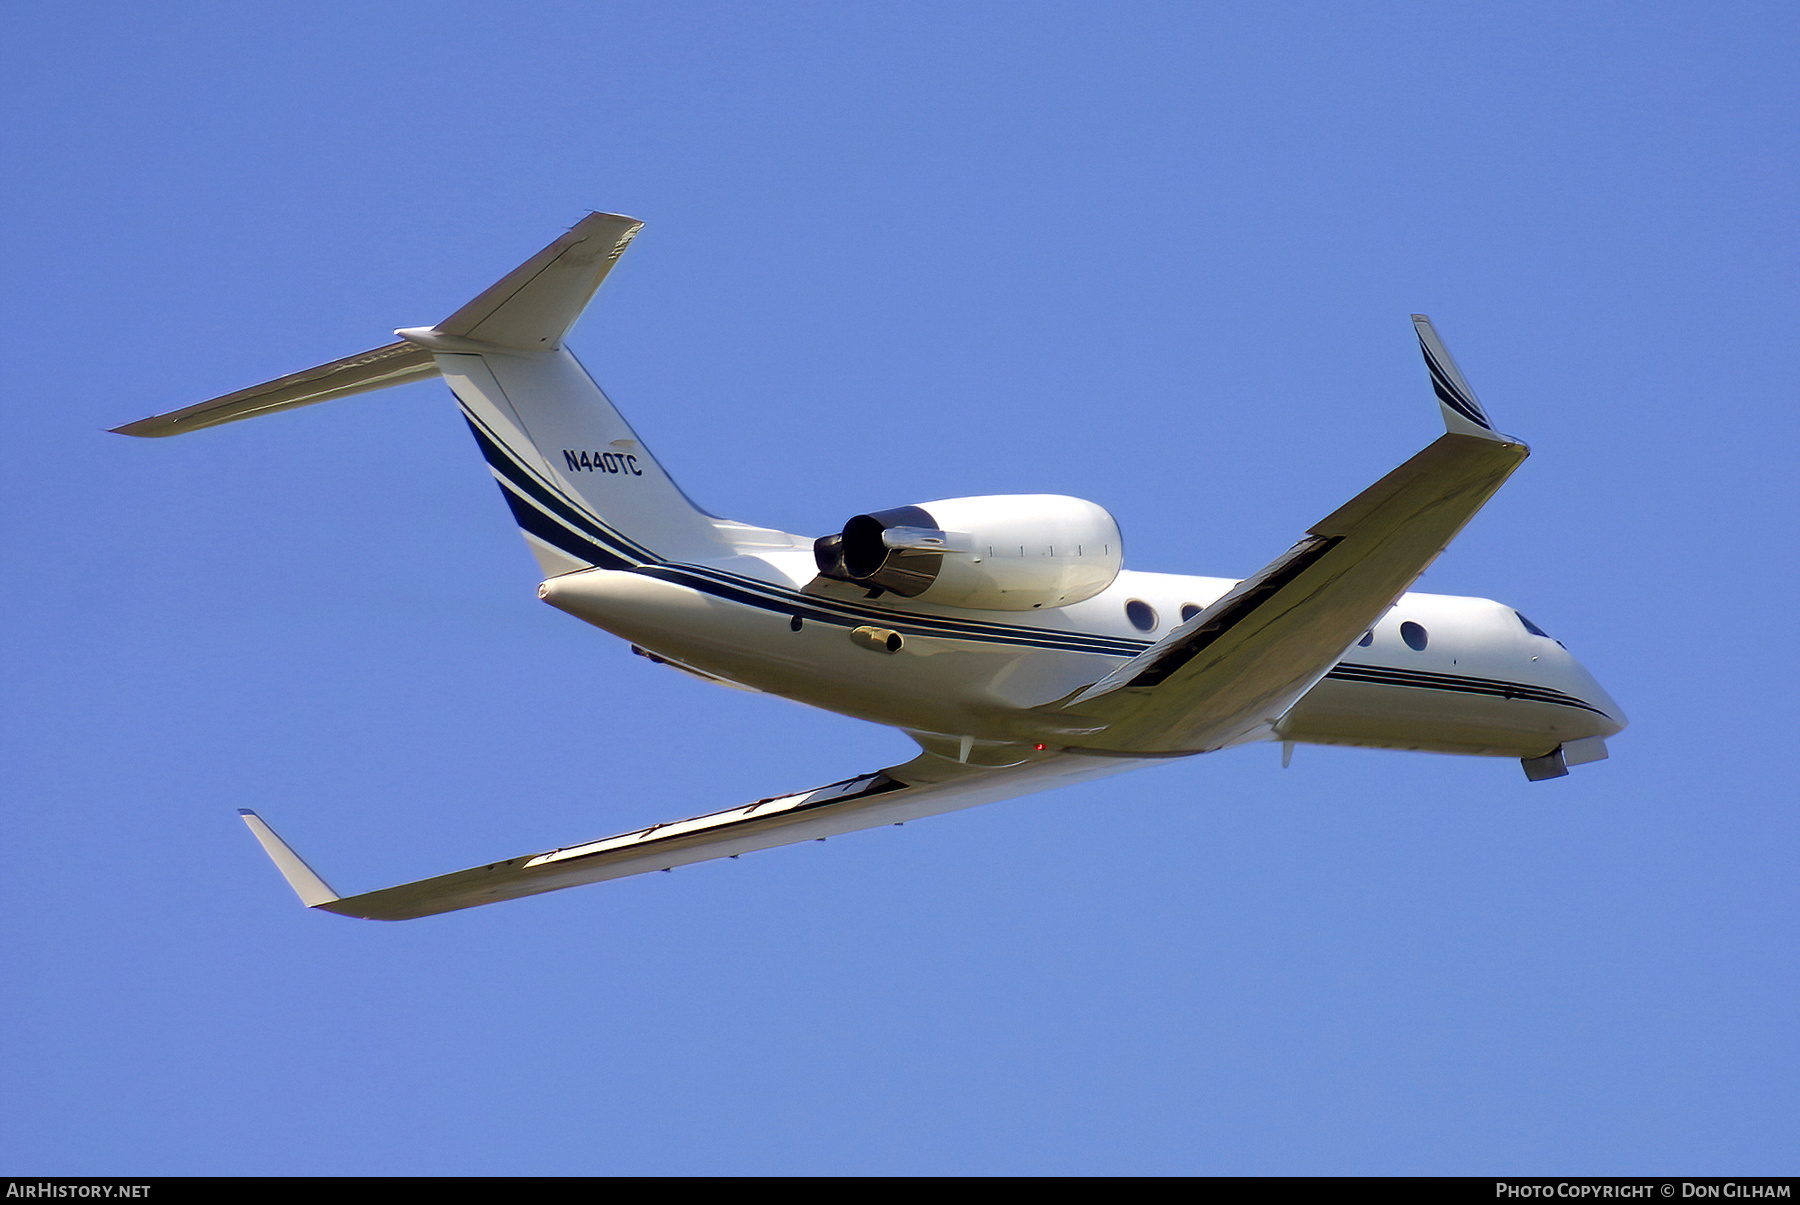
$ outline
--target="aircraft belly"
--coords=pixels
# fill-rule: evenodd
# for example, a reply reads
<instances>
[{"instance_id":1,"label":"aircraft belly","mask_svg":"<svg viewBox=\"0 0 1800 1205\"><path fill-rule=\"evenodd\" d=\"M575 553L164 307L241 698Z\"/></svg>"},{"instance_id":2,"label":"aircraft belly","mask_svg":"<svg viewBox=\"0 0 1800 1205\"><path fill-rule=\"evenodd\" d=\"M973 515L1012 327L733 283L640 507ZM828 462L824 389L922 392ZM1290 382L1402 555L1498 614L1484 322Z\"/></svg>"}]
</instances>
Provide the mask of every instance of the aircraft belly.
<instances>
[{"instance_id":1,"label":"aircraft belly","mask_svg":"<svg viewBox=\"0 0 1800 1205\"><path fill-rule=\"evenodd\" d=\"M702 672L815 706L898 727L963 734L994 740L1032 740L1038 723L1023 713L1103 675L1115 660L1090 654L936 636L905 635L896 651L853 638L855 621L804 619L796 630L791 612L748 605L677 583L630 571L595 570L546 581L540 592L545 601L652 652Z\"/></svg>"}]
</instances>

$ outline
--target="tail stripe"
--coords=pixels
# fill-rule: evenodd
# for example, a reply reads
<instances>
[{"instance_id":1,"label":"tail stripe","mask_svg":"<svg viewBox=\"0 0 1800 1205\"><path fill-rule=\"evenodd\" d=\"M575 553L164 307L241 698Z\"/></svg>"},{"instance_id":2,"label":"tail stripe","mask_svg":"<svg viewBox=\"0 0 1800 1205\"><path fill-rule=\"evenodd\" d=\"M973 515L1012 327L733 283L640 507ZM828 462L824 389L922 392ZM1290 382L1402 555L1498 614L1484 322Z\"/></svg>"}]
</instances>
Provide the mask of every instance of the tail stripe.
<instances>
[{"instance_id":1,"label":"tail stripe","mask_svg":"<svg viewBox=\"0 0 1800 1205\"><path fill-rule=\"evenodd\" d=\"M488 436L471 420L469 425L502 490L503 495L522 529L572 556L603 567L626 567L638 563L636 559L621 556L606 544L613 543L606 529L588 521L585 515L540 486L518 470L500 445Z\"/></svg>"},{"instance_id":2,"label":"tail stripe","mask_svg":"<svg viewBox=\"0 0 1800 1205\"><path fill-rule=\"evenodd\" d=\"M634 554L642 561L657 561L662 559L657 553L628 538L593 511L584 500L570 494L558 483L539 472L513 450L498 433L464 404L463 412L473 428L491 467L502 473L522 491L533 497L591 536L604 540Z\"/></svg>"},{"instance_id":3,"label":"tail stripe","mask_svg":"<svg viewBox=\"0 0 1800 1205\"><path fill-rule=\"evenodd\" d=\"M633 563L625 560L558 523L514 492L506 482L501 482L501 491L521 530L577 560L596 567L611 569L633 568Z\"/></svg>"},{"instance_id":4,"label":"tail stripe","mask_svg":"<svg viewBox=\"0 0 1800 1205\"><path fill-rule=\"evenodd\" d=\"M480 449L501 483L521 527L561 550L608 568L622 567L660 560L656 553L628 539L527 466L465 405L462 410ZM553 526L561 534L552 539L545 531ZM570 539L576 540L578 547L567 546ZM597 560L589 552L598 552Z\"/></svg>"},{"instance_id":5,"label":"tail stripe","mask_svg":"<svg viewBox=\"0 0 1800 1205\"><path fill-rule=\"evenodd\" d=\"M466 415L479 446L496 475L522 497L529 499L584 537L624 547L629 544L611 528L597 520L592 513L563 494L547 486L525 466L478 420Z\"/></svg>"}]
</instances>

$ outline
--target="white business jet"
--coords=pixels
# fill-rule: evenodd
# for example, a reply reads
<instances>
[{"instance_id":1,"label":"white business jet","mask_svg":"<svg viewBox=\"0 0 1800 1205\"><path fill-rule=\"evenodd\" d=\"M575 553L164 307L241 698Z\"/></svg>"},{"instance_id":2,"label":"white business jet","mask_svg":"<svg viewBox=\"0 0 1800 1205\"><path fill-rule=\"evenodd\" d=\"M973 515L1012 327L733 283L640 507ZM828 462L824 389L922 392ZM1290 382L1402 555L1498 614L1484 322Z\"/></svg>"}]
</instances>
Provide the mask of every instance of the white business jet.
<instances>
[{"instance_id":1,"label":"white business jet","mask_svg":"<svg viewBox=\"0 0 1800 1205\"><path fill-rule=\"evenodd\" d=\"M923 750L911 761L811 790L350 897L340 897L251 810L241 814L306 906L366 919L408 919L932 815L1255 741L1327 744L1520 758L1534 782L1606 756L1604 739L1625 727L1623 712L1563 646L1510 607L1487 600L1405 592L1529 453L1520 441L1497 432L1427 318L1413 317L1447 433L1312 527L1296 545L1245 581L1124 570L1120 532L1108 511L1088 501L1053 495L963 497L857 514L837 533L814 539L714 517L691 503L562 342L642 223L596 212L437 326L398 330L399 342L116 430L162 437L440 375L449 385L545 578L540 599L632 643L633 652L711 682L770 693L906 731Z\"/></svg>"}]
</instances>

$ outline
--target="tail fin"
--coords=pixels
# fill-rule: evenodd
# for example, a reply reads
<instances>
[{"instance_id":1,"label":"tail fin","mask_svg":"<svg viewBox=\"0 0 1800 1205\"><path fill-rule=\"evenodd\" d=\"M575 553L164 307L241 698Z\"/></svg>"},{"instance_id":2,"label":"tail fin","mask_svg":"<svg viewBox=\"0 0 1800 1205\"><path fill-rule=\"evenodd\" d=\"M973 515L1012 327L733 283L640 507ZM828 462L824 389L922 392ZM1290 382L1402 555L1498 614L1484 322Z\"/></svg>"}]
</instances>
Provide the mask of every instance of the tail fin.
<instances>
[{"instance_id":1,"label":"tail fin","mask_svg":"<svg viewBox=\"0 0 1800 1205\"><path fill-rule=\"evenodd\" d=\"M589 567L619 568L655 561L727 554L734 543L786 543L788 537L715 519L688 500L561 341L643 225L622 215L594 213L434 327L397 330L403 341L186 408L114 429L142 437L171 435L439 375L451 386L534 554L547 576Z\"/></svg>"},{"instance_id":2,"label":"tail fin","mask_svg":"<svg viewBox=\"0 0 1800 1205\"><path fill-rule=\"evenodd\" d=\"M689 501L604 394L565 348L549 354L437 353L437 364L455 396L518 524L546 577L591 567L622 568L672 559L695 559L725 554L725 536L713 518Z\"/></svg>"},{"instance_id":3,"label":"tail fin","mask_svg":"<svg viewBox=\"0 0 1800 1205\"><path fill-rule=\"evenodd\" d=\"M643 225L635 219L596 212L435 327L400 330L397 335L435 353L437 367L453 391L520 527L547 577L590 567L619 568L668 559L718 554L722 538L714 520L691 502L645 448L627 422L562 343L562 339Z\"/></svg>"}]
</instances>

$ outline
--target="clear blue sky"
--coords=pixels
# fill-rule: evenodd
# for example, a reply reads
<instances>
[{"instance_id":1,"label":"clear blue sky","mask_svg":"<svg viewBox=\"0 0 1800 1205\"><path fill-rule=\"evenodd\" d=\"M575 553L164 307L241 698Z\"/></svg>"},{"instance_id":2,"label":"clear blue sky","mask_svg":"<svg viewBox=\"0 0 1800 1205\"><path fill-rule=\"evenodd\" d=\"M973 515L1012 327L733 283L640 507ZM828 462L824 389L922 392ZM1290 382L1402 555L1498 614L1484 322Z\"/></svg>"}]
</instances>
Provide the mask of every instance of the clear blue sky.
<instances>
[{"instance_id":1,"label":"clear blue sky","mask_svg":"<svg viewBox=\"0 0 1800 1205\"><path fill-rule=\"evenodd\" d=\"M1796 11L1784 4L167 4L75 2L12 13L0 62L10 381L4 504L4 946L0 1166L17 1173L1793 1173L1800 1162L1795 654ZM1339 750L1244 749L948 817L404 925L353 922L299 908L234 814L258 808L343 892L376 887L833 780L910 756L897 734L682 678L534 600L534 568L442 386L431 383L157 443L103 429L366 348L445 315L593 207L648 222L572 343L690 493L713 512L815 534L862 510L978 492L1069 492L1113 510L1135 569L1244 575L1435 434L1437 418L1406 315L1431 313L1498 422L1537 451L1420 587L1504 599L1568 642L1630 714L1609 762L1529 785L1515 762Z\"/></svg>"}]
</instances>

